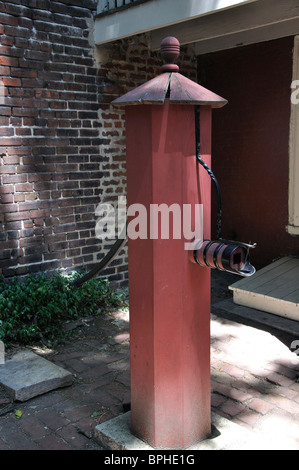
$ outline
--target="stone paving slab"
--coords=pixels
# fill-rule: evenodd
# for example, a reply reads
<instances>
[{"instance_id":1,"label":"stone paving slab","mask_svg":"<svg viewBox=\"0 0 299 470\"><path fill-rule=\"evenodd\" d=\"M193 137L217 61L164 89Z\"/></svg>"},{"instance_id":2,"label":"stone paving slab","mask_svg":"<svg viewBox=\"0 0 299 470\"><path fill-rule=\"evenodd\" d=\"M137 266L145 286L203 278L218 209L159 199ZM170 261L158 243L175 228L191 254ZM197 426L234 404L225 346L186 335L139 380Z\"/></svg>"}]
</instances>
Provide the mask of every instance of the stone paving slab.
<instances>
[{"instance_id":1,"label":"stone paving slab","mask_svg":"<svg viewBox=\"0 0 299 470\"><path fill-rule=\"evenodd\" d=\"M42 357L30 351L25 350L16 354L2 365L0 365L0 383L12 396L13 400L23 402L37 396L58 388L68 386L73 383L73 375L63 368L56 365Z\"/></svg>"}]
</instances>

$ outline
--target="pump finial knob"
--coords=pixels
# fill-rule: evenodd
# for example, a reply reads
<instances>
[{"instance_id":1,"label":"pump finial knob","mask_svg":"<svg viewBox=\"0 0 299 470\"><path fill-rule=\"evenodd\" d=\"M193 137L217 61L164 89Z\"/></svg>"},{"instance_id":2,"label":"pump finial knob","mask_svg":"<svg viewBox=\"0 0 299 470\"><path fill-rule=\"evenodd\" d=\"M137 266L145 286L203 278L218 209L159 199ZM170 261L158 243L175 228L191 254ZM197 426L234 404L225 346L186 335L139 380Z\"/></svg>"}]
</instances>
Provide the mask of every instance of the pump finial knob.
<instances>
[{"instance_id":1,"label":"pump finial knob","mask_svg":"<svg viewBox=\"0 0 299 470\"><path fill-rule=\"evenodd\" d=\"M174 63L179 56L180 52L180 44L177 38L169 36L163 39L161 43L160 49L161 55L165 62L165 63L161 68L161 72L178 72L179 66Z\"/></svg>"}]
</instances>

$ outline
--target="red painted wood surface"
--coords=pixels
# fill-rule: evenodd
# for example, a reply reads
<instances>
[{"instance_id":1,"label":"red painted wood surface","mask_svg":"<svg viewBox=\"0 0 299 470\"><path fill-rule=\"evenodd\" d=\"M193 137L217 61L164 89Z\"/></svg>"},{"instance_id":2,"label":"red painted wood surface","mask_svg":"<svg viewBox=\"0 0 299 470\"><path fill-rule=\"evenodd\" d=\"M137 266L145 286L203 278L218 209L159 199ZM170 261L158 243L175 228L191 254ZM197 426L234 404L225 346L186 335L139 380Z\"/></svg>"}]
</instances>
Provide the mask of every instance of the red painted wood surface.
<instances>
[{"instance_id":1,"label":"red painted wood surface","mask_svg":"<svg viewBox=\"0 0 299 470\"><path fill-rule=\"evenodd\" d=\"M185 239L129 239L129 272L131 360L131 432L156 448L185 448L207 437L210 432L210 268L198 267L189 261L187 252L184 248ZM153 105L131 106L126 107L128 207L136 203L145 205L149 212L150 204L204 204L204 236L210 239L210 179L205 170L197 166L195 155L195 130L193 106L171 105L167 99L164 106ZM202 156L210 166L211 120L211 107L201 107L201 146Z\"/></svg>"},{"instance_id":2,"label":"red painted wood surface","mask_svg":"<svg viewBox=\"0 0 299 470\"><path fill-rule=\"evenodd\" d=\"M113 101L113 105L144 104L142 103L155 104L163 104L168 94L170 103L178 104L201 105L201 106L208 105L214 108L220 108L227 104L227 100L189 79L179 73L173 73L165 72Z\"/></svg>"},{"instance_id":3,"label":"red painted wood surface","mask_svg":"<svg viewBox=\"0 0 299 470\"><path fill-rule=\"evenodd\" d=\"M197 83L191 80L179 73L172 73L170 84L170 102L175 103L173 104L180 103L193 104L204 105L208 105L214 108L218 108L223 107L228 101L213 92L203 87Z\"/></svg>"}]
</instances>

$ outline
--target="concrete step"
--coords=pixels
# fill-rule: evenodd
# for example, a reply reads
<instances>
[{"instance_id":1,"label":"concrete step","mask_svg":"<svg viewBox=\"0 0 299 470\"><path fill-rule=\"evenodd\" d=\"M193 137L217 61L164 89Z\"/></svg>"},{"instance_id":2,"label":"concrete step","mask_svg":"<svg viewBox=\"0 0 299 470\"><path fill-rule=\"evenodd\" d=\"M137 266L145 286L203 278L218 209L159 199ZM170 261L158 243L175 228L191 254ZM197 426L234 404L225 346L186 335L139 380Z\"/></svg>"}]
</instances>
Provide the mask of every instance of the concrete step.
<instances>
[{"instance_id":1,"label":"concrete step","mask_svg":"<svg viewBox=\"0 0 299 470\"><path fill-rule=\"evenodd\" d=\"M256 274L249 278L244 278L228 287L233 293L233 303L243 306L266 312L293 320L299 321L299 258L291 257L284 257L260 270Z\"/></svg>"}]
</instances>

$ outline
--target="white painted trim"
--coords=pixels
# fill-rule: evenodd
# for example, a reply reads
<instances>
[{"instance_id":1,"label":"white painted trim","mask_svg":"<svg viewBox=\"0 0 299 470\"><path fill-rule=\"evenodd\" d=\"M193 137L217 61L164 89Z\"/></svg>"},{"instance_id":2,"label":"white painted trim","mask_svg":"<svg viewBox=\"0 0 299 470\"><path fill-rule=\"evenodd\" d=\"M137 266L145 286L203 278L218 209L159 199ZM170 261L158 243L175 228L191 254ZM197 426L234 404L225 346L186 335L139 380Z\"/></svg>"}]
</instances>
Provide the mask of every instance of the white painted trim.
<instances>
[{"instance_id":1,"label":"white painted trim","mask_svg":"<svg viewBox=\"0 0 299 470\"><path fill-rule=\"evenodd\" d=\"M239 43L251 43L274 39L299 33L299 5L298 0L286 0L282 1L264 0L259 0L228 10L220 11L214 14L206 15L170 26L158 29L151 33L151 46L152 50L158 50L163 38L170 35L178 38L181 44L196 43L196 53L199 54L235 47Z\"/></svg>"},{"instance_id":2,"label":"white painted trim","mask_svg":"<svg viewBox=\"0 0 299 470\"><path fill-rule=\"evenodd\" d=\"M200 55L213 52L226 50L234 48L262 42L269 41L289 36L294 36L299 33L299 20L297 18L281 22L262 26L247 30L209 39L199 41L195 43L195 55Z\"/></svg>"},{"instance_id":3,"label":"white painted trim","mask_svg":"<svg viewBox=\"0 0 299 470\"><path fill-rule=\"evenodd\" d=\"M289 224L287 227L287 232L293 235L299 234L299 99L298 103L294 103L294 99L291 102L290 136L289 145ZM296 36L294 40L293 65L293 73L292 84L295 80L299 80L299 36ZM295 90L291 88L291 93L293 97L295 97L293 94Z\"/></svg>"},{"instance_id":4,"label":"white painted trim","mask_svg":"<svg viewBox=\"0 0 299 470\"><path fill-rule=\"evenodd\" d=\"M163 0L153 0L143 4L134 6L107 16L101 17L95 20L95 29L94 33L95 43L98 45L145 32L187 21L202 16L241 5L259 1L262 0Z\"/></svg>"},{"instance_id":5,"label":"white painted trim","mask_svg":"<svg viewBox=\"0 0 299 470\"><path fill-rule=\"evenodd\" d=\"M234 303L243 306L270 313L293 320L299 321L299 313L298 304L290 302L287 302L282 299L273 298L265 296L262 294L258 294L237 289L235 289L233 295L233 299Z\"/></svg>"},{"instance_id":6,"label":"white painted trim","mask_svg":"<svg viewBox=\"0 0 299 470\"><path fill-rule=\"evenodd\" d=\"M286 227L289 234L292 235L299 235L299 227L291 226L293 225L289 225Z\"/></svg>"}]
</instances>

